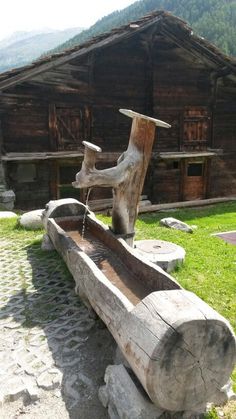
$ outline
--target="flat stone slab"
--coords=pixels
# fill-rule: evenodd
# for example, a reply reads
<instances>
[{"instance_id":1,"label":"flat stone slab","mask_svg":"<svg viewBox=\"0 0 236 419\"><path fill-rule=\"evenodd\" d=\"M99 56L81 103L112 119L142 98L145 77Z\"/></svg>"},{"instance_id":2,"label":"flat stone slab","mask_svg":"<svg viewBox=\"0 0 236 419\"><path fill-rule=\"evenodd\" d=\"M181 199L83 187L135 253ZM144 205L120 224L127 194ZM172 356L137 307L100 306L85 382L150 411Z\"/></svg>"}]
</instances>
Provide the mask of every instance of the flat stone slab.
<instances>
[{"instance_id":1,"label":"flat stone slab","mask_svg":"<svg viewBox=\"0 0 236 419\"><path fill-rule=\"evenodd\" d=\"M231 244L236 245L236 231L228 231L230 232L225 232L213 234L213 236L214 236L218 237Z\"/></svg>"},{"instance_id":2,"label":"flat stone slab","mask_svg":"<svg viewBox=\"0 0 236 419\"><path fill-rule=\"evenodd\" d=\"M187 224L175 218L171 217L167 217L160 220L160 225L166 227L182 231L189 233L193 233L193 228Z\"/></svg>"},{"instance_id":3,"label":"flat stone slab","mask_svg":"<svg viewBox=\"0 0 236 419\"><path fill-rule=\"evenodd\" d=\"M42 215L43 210L41 209L37 209L39 210L36 210L24 213L20 218L19 222L21 226L27 229L34 230L40 229L43 228Z\"/></svg>"},{"instance_id":4,"label":"flat stone slab","mask_svg":"<svg viewBox=\"0 0 236 419\"><path fill-rule=\"evenodd\" d=\"M175 269L176 265L182 264L185 258L186 251L182 247L170 242L165 241L161 240L141 240L135 242L135 251L143 257L149 259L147 260L156 264L166 271L170 272Z\"/></svg>"},{"instance_id":5,"label":"flat stone slab","mask_svg":"<svg viewBox=\"0 0 236 419\"><path fill-rule=\"evenodd\" d=\"M0 219L12 218L16 218L17 216L17 214L11 211L0 211Z\"/></svg>"}]
</instances>

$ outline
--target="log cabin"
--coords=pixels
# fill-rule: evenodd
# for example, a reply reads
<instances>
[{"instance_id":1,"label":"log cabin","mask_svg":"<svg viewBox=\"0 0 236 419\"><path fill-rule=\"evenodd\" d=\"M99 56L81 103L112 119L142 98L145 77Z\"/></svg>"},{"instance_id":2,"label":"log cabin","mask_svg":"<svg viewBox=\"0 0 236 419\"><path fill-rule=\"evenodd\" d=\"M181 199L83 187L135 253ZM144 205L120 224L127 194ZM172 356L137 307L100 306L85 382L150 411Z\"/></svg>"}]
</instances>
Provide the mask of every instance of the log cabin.
<instances>
[{"instance_id":1,"label":"log cabin","mask_svg":"<svg viewBox=\"0 0 236 419\"><path fill-rule=\"evenodd\" d=\"M196 35L186 22L164 11L157 11L136 21L103 34L71 49L42 58L29 65L0 74L0 183L9 189L13 189L16 195L16 207L23 209L41 207L52 198L75 197L83 201L85 192L73 189L71 183L80 169L83 156L82 140L87 140L103 148L96 167L103 168L114 165L118 157L127 147L131 124L129 119L118 112L119 108L130 109L162 120L172 125L170 130L158 128L144 190L152 203L165 203L236 195L236 60L227 56L206 40ZM95 189L91 192L91 199L103 199L111 197L111 189Z\"/></svg>"}]
</instances>

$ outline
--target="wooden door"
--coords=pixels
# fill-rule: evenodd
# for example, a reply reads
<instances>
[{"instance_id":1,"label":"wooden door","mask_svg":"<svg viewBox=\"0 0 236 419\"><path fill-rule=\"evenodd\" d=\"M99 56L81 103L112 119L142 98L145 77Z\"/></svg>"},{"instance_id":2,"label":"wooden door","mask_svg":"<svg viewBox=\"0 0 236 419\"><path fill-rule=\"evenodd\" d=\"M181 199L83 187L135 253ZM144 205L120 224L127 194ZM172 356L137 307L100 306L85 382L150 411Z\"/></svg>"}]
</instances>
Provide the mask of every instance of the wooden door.
<instances>
[{"instance_id":1,"label":"wooden door","mask_svg":"<svg viewBox=\"0 0 236 419\"><path fill-rule=\"evenodd\" d=\"M185 201L203 199L206 197L206 181L207 167L207 163L204 159L198 160L184 160L182 164L183 168L182 167L183 181L183 189L182 194L184 202Z\"/></svg>"},{"instance_id":2,"label":"wooden door","mask_svg":"<svg viewBox=\"0 0 236 419\"><path fill-rule=\"evenodd\" d=\"M49 107L49 128L51 143L51 149L55 151L68 151L79 150L83 151L82 140L91 140L91 110L86 106L81 108L70 106L64 107L51 104Z\"/></svg>"}]
</instances>

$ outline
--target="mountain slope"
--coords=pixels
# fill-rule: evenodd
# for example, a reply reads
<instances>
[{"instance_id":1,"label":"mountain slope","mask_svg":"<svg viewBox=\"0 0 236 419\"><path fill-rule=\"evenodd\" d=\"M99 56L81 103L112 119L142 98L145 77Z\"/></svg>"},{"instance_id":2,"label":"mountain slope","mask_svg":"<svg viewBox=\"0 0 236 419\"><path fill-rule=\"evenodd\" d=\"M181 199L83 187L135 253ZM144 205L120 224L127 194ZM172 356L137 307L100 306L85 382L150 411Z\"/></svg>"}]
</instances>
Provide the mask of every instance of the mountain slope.
<instances>
[{"instance_id":1,"label":"mountain slope","mask_svg":"<svg viewBox=\"0 0 236 419\"><path fill-rule=\"evenodd\" d=\"M39 32L38 31L28 32L17 32L13 34L8 38L0 42L0 73L14 67L18 67L29 63L40 56L43 53L48 50L53 48L59 44L64 42L80 32L82 28L72 28L61 31Z\"/></svg>"},{"instance_id":2,"label":"mountain slope","mask_svg":"<svg viewBox=\"0 0 236 419\"><path fill-rule=\"evenodd\" d=\"M219 47L227 54L232 55L236 55L236 0L146 0L141 0L134 3L123 10L114 12L97 21L93 26L77 35L53 50L53 52L58 52L77 45L92 37L127 23L155 10L165 10L169 11L175 15L184 19L191 25L197 34L204 37Z\"/></svg>"}]
</instances>

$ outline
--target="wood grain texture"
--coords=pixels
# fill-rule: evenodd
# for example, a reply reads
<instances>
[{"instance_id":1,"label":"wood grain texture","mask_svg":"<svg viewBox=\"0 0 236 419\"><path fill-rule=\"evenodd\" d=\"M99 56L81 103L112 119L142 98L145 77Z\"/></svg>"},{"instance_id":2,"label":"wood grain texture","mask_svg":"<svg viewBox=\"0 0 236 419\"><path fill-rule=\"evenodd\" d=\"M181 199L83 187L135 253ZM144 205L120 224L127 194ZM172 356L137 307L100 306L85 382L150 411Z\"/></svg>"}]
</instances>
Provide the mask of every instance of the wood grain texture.
<instances>
[{"instance_id":1,"label":"wood grain texture","mask_svg":"<svg viewBox=\"0 0 236 419\"><path fill-rule=\"evenodd\" d=\"M47 224L47 231L55 247L64 259L75 280L77 291L88 307L92 307L105 323L114 337L122 352L146 391L155 405L164 410L175 412L184 411L203 411L207 402L216 402L221 388L228 380L236 358L236 347L235 338L231 328L226 320L195 295L187 291L180 289L173 279L158 267L133 254L133 250L122 240L117 240L91 213L87 220L87 228L90 232L93 243L93 236L98 238L109 251L114 253L121 270L123 265L137 275L137 285L140 280L148 284L147 296L140 301L133 303L130 299L130 293L126 293L125 286L118 289L111 281L108 274L97 264L88 248L84 247L84 243L71 238L70 233L63 230L72 217L60 219L49 218ZM60 207L56 214L60 215Z\"/></svg>"},{"instance_id":2,"label":"wood grain texture","mask_svg":"<svg viewBox=\"0 0 236 419\"><path fill-rule=\"evenodd\" d=\"M133 119L129 143L127 151L120 156L116 167L102 170L97 170L95 166L97 150L94 147L90 148L89 143L85 143L85 156L81 170L76 176L76 181L72 183L75 188L89 188L94 186L113 187L112 228L114 233L118 235L123 235L125 240L132 246L133 244L134 226L137 218L139 201L142 191L148 165L151 155L155 132L155 123L153 119L137 114Z\"/></svg>"}]
</instances>

